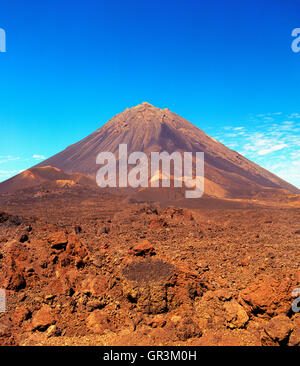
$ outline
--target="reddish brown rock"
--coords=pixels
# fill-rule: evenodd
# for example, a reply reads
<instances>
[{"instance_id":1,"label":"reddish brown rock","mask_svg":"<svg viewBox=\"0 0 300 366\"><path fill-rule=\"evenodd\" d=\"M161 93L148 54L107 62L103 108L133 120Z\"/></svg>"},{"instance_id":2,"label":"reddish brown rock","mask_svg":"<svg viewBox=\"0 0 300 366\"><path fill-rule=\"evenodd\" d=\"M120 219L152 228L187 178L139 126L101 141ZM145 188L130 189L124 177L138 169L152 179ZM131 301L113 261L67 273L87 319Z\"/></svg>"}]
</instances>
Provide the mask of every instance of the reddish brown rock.
<instances>
[{"instance_id":1,"label":"reddish brown rock","mask_svg":"<svg viewBox=\"0 0 300 366\"><path fill-rule=\"evenodd\" d=\"M14 323L19 326L21 326L22 323L30 318L31 314L30 310L25 306L24 305L20 305L14 312L14 314L12 318Z\"/></svg>"},{"instance_id":2,"label":"reddish brown rock","mask_svg":"<svg viewBox=\"0 0 300 366\"><path fill-rule=\"evenodd\" d=\"M161 328L165 326L166 325L166 321L164 317L159 315L147 320L147 325L153 328Z\"/></svg>"},{"instance_id":3,"label":"reddish brown rock","mask_svg":"<svg viewBox=\"0 0 300 366\"><path fill-rule=\"evenodd\" d=\"M68 244L66 250L66 254L75 257L75 261L77 265L82 262L83 263L87 258L89 254L89 252L85 244L74 234L69 234L68 239Z\"/></svg>"},{"instance_id":4,"label":"reddish brown rock","mask_svg":"<svg viewBox=\"0 0 300 366\"><path fill-rule=\"evenodd\" d=\"M138 309L144 313L153 314L159 314L167 311L167 289L168 281L171 279L174 269L172 264L159 260L146 259L142 261L134 261L128 264L123 270L124 279L122 283L122 290L125 298L127 298L129 302L133 303Z\"/></svg>"},{"instance_id":5,"label":"reddish brown rock","mask_svg":"<svg viewBox=\"0 0 300 366\"><path fill-rule=\"evenodd\" d=\"M189 270L188 268L180 266L182 267L176 269L176 271L168 283L167 290L167 299L168 305L170 309L174 309L179 306L183 305L188 307L192 305L195 299L203 294L205 285L202 282L198 274Z\"/></svg>"},{"instance_id":6,"label":"reddish brown rock","mask_svg":"<svg viewBox=\"0 0 300 366\"><path fill-rule=\"evenodd\" d=\"M227 301L231 300L232 298L232 294L230 290L225 288L221 288L221 289L215 291L215 295L217 296L219 300L224 302Z\"/></svg>"},{"instance_id":7,"label":"reddish brown rock","mask_svg":"<svg viewBox=\"0 0 300 366\"><path fill-rule=\"evenodd\" d=\"M179 340L184 341L191 338L198 338L202 336L202 331L197 323L193 318L191 315L183 314L182 316L178 315L173 316L171 319L172 324L169 325L171 329L173 324L174 327L174 333Z\"/></svg>"},{"instance_id":8,"label":"reddish brown rock","mask_svg":"<svg viewBox=\"0 0 300 366\"><path fill-rule=\"evenodd\" d=\"M258 281L255 282L241 292L239 296L239 301L250 316L271 317L280 314L287 314L290 309L291 303L291 295L293 287L291 280L287 277L283 279L278 279L270 277L265 277Z\"/></svg>"},{"instance_id":9,"label":"reddish brown rock","mask_svg":"<svg viewBox=\"0 0 300 366\"><path fill-rule=\"evenodd\" d=\"M186 307L190 307L197 296L201 295L203 291L202 285L198 275L182 267L177 268L170 263L160 260L147 259L142 261L133 261L126 266L123 271L124 280L122 284L124 296L141 311L144 313L153 314L163 313L176 308L182 305Z\"/></svg>"},{"instance_id":10,"label":"reddish brown rock","mask_svg":"<svg viewBox=\"0 0 300 366\"><path fill-rule=\"evenodd\" d=\"M21 271L14 272L14 269L13 272L11 272L6 282L6 287L4 287L8 290L12 290L17 292L25 288L26 286L26 281L24 275Z\"/></svg>"},{"instance_id":11,"label":"reddish brown rock","mask_svg":"<svg viewBox=\"0 0 300 366\"><path fill-rule=\"evenodd\" d=\"M149 227L152 229L154 229L166 227L168 226L167 221L161 218L157 218L150 220L149 225Z\"/></svg>"},{"instance_id":12,"label":"reddish brown rock","mask_svg":"<svg viewBox=\"0 0 300 366\"><path fill-rule=\"evenodd\" d=\"M87 276L86 277L81 286L81 287L80 291L84 293L88 294L94 297L98 297L103 295L108 289L108 283L106 279L102 276L99 275L95 276L91 274Z\"/></svg>"},{"instance_id":13,"label":"reddish brown rock","mask_svg":"<svg viewBox=\"0 0 300 366\"><path fill-rule=\"evenodd\" d=\"M292 321L288 317L284 315L278 315L270 320L267 324L264 329L264 333L262 336L262 343L265 345L287 345L291 331L292 331L293 327Z\"/></svg>"},{"instance_id":14,"label":"reddish brown rock","mask_svg":"<svg viewBox=\"0 0 300 366\"><path fill-rule=\"evenodd\" d=\"M288 345L291 346L300 346L300 313L299 315L293 322L293 330L290 336L289 343Z\"/></svg>"},{"instance_id":15,"label":"reddish brown rock","mask_svg":"<svg viewBox=\"0 0 300 366\"><path fill-rule=\"evenodd\" d=\"M53 310L52 310L50 306L46 305L45 304L42 308L35 313L32 319L32 324L33 330L44 331L51 325L55 323L56 321Z\"/></svg>"},{"instance_id":16,"label":"reddish brown rock","mask_svg":"<svg viewBox=\"0 0 300 366\"><path fill-rule=\"evenodd\" d=\"M45 286L45 290L48 294L51 293L58 295L64 295L69 296L71 292L71 287L70 285L64 276L59 277L61 278L56 278L51 281L49 281L49 284L46 288Z\"/></svg>"},{"instance_id":17,"label":"reddish brown rock","mask_svg":"<svg viewBox=\"0 0 300 366\"><path fill-rule=\"evenodd\" d=\"M94 333L97 334L103 334L103 333L106 329L110 330L112 326L111 327L110 321L106 313L105 313L101 310L95 310L90 314L86 320L87 327Z\"/></svg>"},{"instance_id":18,"label":"reddish brown rock","mask_svg":"<svg viewBox=\"0 0 300 366\"><path fill-rule=\"evenodd\" d=\"M226 302L224 303L224 307L226 311L226 325L227 327L232 329L237 328L244 328L247 323L249 319L249 318L246 312L242 306L237 302L234 300L230 300L232 301Z\"/></svg>"},{"instance_id":19,"label":"reddish brown rock","mask_svg":"<svg viewBox=\"0 0 300 366\"><path fill-rule=\"evenodd\" d=\"M67 242L68 242L66 233L63 231L59 231L49 236L48 240L51 246L51 248L58 250L63 250L66 248Z\"/></svg>"},{"instance_id":20,"label":"reddish brown rock","mask_svg":"<svg viewBox=\"0 0 300 366\"><path fill-rule=\"evenodd\" d=\"M135 245L134 247L130 249L129 254L137 256L141 256L143 257L155 255L155 250L151 243L147 240L143 240Z\"/></svg>"}]
</instances>

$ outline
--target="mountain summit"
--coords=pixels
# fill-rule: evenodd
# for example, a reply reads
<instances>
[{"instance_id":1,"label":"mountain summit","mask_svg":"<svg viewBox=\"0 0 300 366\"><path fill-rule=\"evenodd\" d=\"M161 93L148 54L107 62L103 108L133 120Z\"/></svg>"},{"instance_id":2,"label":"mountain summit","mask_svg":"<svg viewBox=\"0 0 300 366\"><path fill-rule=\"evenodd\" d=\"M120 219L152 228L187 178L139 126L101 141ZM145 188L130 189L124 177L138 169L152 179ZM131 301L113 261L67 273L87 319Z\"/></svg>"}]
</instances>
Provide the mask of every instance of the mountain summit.
<instances>
[{"instance_id":1,"label":"mountain summit","mask_svg":"<svg viewBox=\"0 0 300 366\"><path fill-rule=\"evenodd\" d=\"M132 108L128 108L111 119L100 128L85 138L37 165L37 167L51 166L59 169L68 174L81 173L94 179L99 168L96 162L96 157L100 152L109 151L117 155L119 144L127 144L129 154L135 151L142 151L148 155L152 152L159 152L166 151L170 153L175 151L184 152L205 152L205 194L221 198L251 198L263 192L300 193L298 189L244 157L235 151L231 150L211 137L194 125L178 115L172 112L168 108L164 109L157 108L147 102L143 103ZM5 187L7 191L10 188L6 181ZM10 179L13 183L15 177Z\"/></svg>"}]
</instances>

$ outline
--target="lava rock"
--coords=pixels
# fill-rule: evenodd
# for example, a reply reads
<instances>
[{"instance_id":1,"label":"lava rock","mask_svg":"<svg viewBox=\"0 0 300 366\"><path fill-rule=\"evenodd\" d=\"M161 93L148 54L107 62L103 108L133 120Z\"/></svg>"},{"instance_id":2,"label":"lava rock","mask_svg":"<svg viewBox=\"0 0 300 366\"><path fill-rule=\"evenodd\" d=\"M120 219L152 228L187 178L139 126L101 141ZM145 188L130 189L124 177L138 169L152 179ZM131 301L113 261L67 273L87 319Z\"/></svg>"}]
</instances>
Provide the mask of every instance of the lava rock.
<instances>
[{"instance_id":1,"label":"lava rock","mask_svg":"<svg viewBox=\"0 0 300 366\"><path fill-rule=\"evenodd\" d=\"M141 256L143 257L156 255L155 250L151 243L147 240L143 240L130 249L129 254L136 256Z\"/></svg>"}]
</instances>

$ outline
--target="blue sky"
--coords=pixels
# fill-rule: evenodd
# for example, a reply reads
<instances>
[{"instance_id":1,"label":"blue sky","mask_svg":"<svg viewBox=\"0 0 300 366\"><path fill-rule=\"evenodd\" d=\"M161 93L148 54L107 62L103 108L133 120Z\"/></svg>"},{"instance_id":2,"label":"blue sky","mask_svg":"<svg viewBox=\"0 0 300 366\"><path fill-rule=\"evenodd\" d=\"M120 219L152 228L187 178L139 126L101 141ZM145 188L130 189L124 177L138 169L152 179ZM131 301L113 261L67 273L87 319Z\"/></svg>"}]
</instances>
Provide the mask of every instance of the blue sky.
<instances>
[{"instance_id":1,"label":"blue sky","mask_svg":"<svg viewBox=\"0 0 300 366\"><path fill-rule=\"evenodd\" d=\"M296 0L223 0L179 0L124 1L104 0L57 0L38 2L34 0L0 0L0 27L5 30L7 37L7 52L0 55L0 182L17 173L58 152L97 129L113 116L125 109L145 101L162 108L167 107L195 124L213 137L290 182L300 187L300 92L300 53L291 52L292 30L300 26L300 1Z\"/></svg>"}]
</instances>

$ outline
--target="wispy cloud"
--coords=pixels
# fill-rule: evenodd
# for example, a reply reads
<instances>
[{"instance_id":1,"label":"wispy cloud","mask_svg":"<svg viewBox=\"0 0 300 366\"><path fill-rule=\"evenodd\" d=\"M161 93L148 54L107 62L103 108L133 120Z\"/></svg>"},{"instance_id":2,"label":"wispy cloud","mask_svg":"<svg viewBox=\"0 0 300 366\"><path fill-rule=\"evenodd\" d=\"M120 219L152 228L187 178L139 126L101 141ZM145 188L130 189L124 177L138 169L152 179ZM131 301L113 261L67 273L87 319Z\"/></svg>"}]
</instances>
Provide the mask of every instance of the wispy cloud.
<instances>
[{"instance_id":1,"label":"wispy cloud","mask_svg":"<svg viewBox=\"0 0 300 366\"><path fill-rule=\"evenodd\" d=\"M288 118L292 118L290 119L296 118L300 118L300 113L293 113L289 115Z\"/></svg>"},{"instance_id":2,"label":"wispy cloud","mask_svg":"<svg viewBox=\"0 0 300 366\"><path fill-rule=\"evenodd\" d=\"M46 158L46 157L42 155L34 154L32 157L36 160L45 160Z\"/></svg>"},{"instance_id":3,"label":"wispy cloud","mask_svg":"<svg viewBox=\"0 0 300 366\"><path fill-rule=\"evenodd\" d=\"M255 162L291 183L300 187L300 123L298 119L300 117L300 113L295 113L285 114L281 112L275 112L273 113L267 113L256 115L250 115L248 120L244 123L232 124L232 126L226 126L221 129L216 131L217 139L228 147L237 151L246 157Z\"/></svg>"},{"instance_id":4,"label":"wispy cloud","mask_svg":"<svg viewBox=\"0 0 300 366\"><path fill-rule=\"evenodd\" d=\"M0 164L7 163L13 161L20 160L20 157L16 157L9 155L5 155L7 156L0 156Z\"/></svg>"},{"instance_id":5,"label":"wispy cloud","mask_svg":"<svg viewBox=\"0 0 300 366\"><path fill-rule=\"evenodd\" d=\"M276 151L281 150L287 146L286 144L280 144L278 145L272 146L272 147L260 150L256 153L259 155L266 155Z\"/></svg>"},{"instance_id":6,"label":"wispy cloud","mask_svg":"<svg viewBox=\"0 0 300 366\"><path fill-rule=\"evenodd\" d=\"M24 170L0 170L0 180L5 180L13 176L18 174Z\"/></svg>"}]
</instances>

